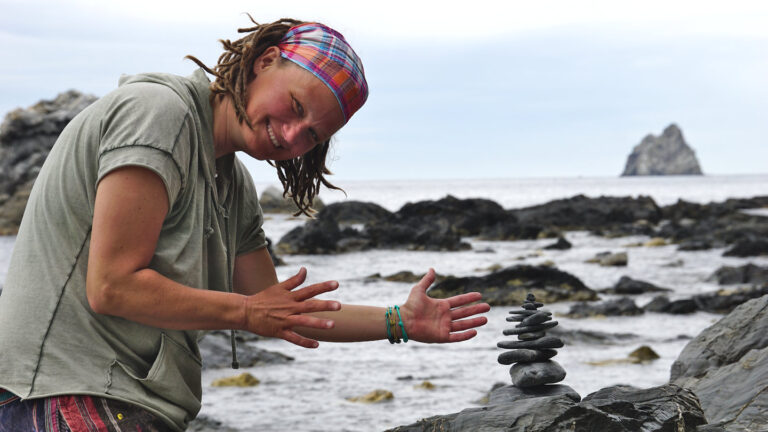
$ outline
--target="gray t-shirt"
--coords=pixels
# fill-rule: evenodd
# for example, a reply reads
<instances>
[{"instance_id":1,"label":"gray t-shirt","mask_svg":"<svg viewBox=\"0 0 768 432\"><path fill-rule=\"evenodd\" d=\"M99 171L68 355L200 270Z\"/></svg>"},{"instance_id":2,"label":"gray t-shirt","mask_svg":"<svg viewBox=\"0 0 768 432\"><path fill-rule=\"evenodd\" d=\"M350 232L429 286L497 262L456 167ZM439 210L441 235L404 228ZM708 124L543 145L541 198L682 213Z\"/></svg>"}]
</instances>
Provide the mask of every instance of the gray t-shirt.
<instances>
[{"instance_id":1,"label":"gray t-shirt","mask_svg":"<svg viewBox=\"0 0 768 432\"><path fill-rule=\"evenodd\" d=\"M199 340L203 332L171 330L146 326L126 319L93 313L88 304L85 285L95 194L99 180L116 168L139 165L155 172L165 184L170 205L149 267L173 280L194 288L231 292L234 257L267 246L261 226L263 219L252 180L243 165L232 155L214 160L209 82L202 69L187 78L163 74L147 74L121 78L120 87L88 107L67 126L55 144L34 185L15 244L0 305L0 385L25 399L63 394L88 394L114 398L140 405L163 419L180 431L199 412L201 398Z\"/></svg>"}]
</instances>

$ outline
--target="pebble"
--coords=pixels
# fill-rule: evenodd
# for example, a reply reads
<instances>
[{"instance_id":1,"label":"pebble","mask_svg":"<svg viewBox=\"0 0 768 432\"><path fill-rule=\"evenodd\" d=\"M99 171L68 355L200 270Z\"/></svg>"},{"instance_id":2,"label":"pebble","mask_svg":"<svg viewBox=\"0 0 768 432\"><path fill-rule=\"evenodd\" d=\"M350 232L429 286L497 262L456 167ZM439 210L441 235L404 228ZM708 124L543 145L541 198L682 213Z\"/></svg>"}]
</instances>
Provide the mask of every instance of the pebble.
<instances>
[{"instance_id":1,"label":"pebble","mask_svg":"<svg viewBox=\"0 0 768 432\"><path fill-rule=\"evenodd\" d=\"M498 363L505 365L509 365L513 363L523 363L536 362L550 359L556 355L557 351L553 349L529 350L531 349L520 349L501 353L498 357Z\"/></svg>"},{"instance_id":2,"label":"pebble","mask_svg":"<svg viewBox=\"0 0 768 432\"><path fill-rule=\"evenodd\" d=\"M555 348L562 348L564 345L561 339L553 336L544 336L546 337L531 341L503 341L497 343L497 347L505 349L514 349L521 348L532 349Z\"/></svg>"},{"instance_id":3,"label":"pebble","mask_svg":"<svg viewBox=\"0 0 768 432\"><path fill-rule=\"evenodd\" d=\"M566 374L565 370L556 362L552 360L532 363L516 363L510 370L510 375L515 386L522 388L560 382L565 378Z\"/></svg>"}]
</instances>

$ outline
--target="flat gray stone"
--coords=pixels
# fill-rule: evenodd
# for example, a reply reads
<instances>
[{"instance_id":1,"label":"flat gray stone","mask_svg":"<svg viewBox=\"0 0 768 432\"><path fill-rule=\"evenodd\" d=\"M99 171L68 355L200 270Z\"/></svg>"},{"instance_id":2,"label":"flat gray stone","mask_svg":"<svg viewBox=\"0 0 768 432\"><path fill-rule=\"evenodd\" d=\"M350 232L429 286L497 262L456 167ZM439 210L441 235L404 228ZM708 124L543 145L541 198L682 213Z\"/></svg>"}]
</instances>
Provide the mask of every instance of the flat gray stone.
<instances>
[{"instance_id":1,"label":"flat gray stone","mask_svg":"<svg viewBox=\"0 0 768 432\"><path fill-rule=\"evenodd\" d=\"M543 323L551 320L551 313L545 312L539 312L529 316L522 320L521 325L526 326L534 325Z\"/></svg>"},{"instance_id":2,"label":"flat gray stone","mask_svg":"<svg viewBox=\"0 0 768 432\"><path fill-rule=\"evenodd\" d=\"M542 332L527 333L519 334L518 336L518 340L527 341L540 339L546 335L546 333L542 331Z\"/></svg>"},{"instance_id":3,"label":"flat gray stone","mask_svg":"<svg viewBox=\"0 0 768 432\"><path fill-rule=\"evenodd\" d=\"M522 326L518 325L514 328L504 329L503 332L504 335L515 335L525 333L538 332L543 331L549 328L555 327L559 323L556 321L552 321L532 326Z\"/></svg>"},{"instance_id":4,"label":"flat gray stone","mask_svg":"<svg viewBox=\"0 0 768 432\"><path fill-rule=\"evenodd\" d=\"M565 370L556 362L552 360L541 361L543 362L521 363L516 363L510 370L510 375L515 386L523 388L537 386L559 382L565 378L566 374Z\"/></svg>"},{"instance_id":5,"label":"flat gray stone","mask_svg":"<svg viewBox=\"0 0 768 432\"><path fill-rule=\"evenodd\" d=\"M501 353L498 357L498 363L505 365L510 365L514 363L525 363L548 360L556 355L557 351L553 349L529 350L531 349L517 349L515 350L508 351Z\"/></svg>"},{"instance_id":6,"label":"flat gray stone","mask_svg":"<svg viewBox=\"0 0 768 432\"><path fill-rule=\"evenodd\" d=\"M525 315L526 316L534 314L538 312L536 310L516 309L517 310L513 310L509 311L509 314Z\"/></svg>"},{"instance_id":7,"label":"flat gray stone","mask_svg":"<svg viewBox=\"0 0 768 432\"><path fill-rule=\"evenodd\" d=\"M504 341L497 343L497 347L505 349L516 349L520 348L527 349L547 349L564 347L561 339L553 336L546 336L542 338L532 341Z\"/></svg>"},{"instance_id":8,"label":"flat gray stone","mask_svg":"<svg viewBox=\"0 0 768 432\"><path fill-rule=\"evenodd\" d=\"M512 385L501 387L491 391L489 398L489 405L508 404L522 399L543 397L561 395L565 395L575 402L579 402L581 399L580 395L573 389L567 385L556 384L552 385L545 385L533 387L523 388Z\"/></svg>"}]
</instances>

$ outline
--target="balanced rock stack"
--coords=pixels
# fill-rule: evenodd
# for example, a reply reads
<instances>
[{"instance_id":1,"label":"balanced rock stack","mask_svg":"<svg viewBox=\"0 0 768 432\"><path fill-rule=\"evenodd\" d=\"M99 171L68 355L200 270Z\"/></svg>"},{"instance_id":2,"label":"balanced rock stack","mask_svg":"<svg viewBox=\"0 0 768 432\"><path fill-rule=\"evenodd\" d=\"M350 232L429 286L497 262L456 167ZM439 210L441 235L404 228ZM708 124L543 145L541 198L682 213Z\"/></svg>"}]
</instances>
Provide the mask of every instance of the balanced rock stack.
<instances>
[{"instance_id":1,"label":"balanced rock stack","mask_svg":"<svg viewBox=\"0 0 768 432\"><path fill-rule=\"evenodd\" d=\"M498 362L504 365L514 364L510 369L510 374L514 386L521 388L527 388L560 382L565 378L566 373L562 366L551 359L557 354L556 348L564 347L562 340L553 336L546 336L546 330L557 326L558 322L552 320L551 312L543 310L537 310L544 305L536 301L535 296L530 292L522 304L522 309L509 311L513 316L505 318L510 322L520 322L513 328L503 330L504 335L517 335L517 340L510 340L499 342L497 347L510 350L499 355Z\"/></svg>"}]
</instances>

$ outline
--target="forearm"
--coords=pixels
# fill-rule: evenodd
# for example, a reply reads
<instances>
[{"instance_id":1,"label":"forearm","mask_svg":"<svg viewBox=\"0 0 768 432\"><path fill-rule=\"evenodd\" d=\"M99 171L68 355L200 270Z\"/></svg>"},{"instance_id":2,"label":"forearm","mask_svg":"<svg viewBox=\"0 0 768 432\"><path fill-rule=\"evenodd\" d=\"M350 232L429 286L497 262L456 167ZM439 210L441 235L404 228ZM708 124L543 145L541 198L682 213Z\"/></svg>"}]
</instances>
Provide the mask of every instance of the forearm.
<instances>
[{"instance_id":1,"label":"forearm","mask_svg":"<svg viewBox=\"0 0 768 432\"><path fill-rule=\"evenodd\" d=\"M296 331L303 336L322 341L335 342L350 342L380 340L387 338L385 319L386 308L382 307L343 304L340 311L315 313L312 316L334 320L334 327L330 329L311 329L297 326ZM396 336L401 337L400 328L396 330Z\"/></svg>"},{"instance_id":2,"label":"forearm","mask_svg":"<svg viewBox=\"0 0 768 432\"><path fill-rule=\"evenodd\" d=\"M245 297L239 294L191 288L173 281L150 269L143 269L113 280L89 281L87 288L89 302L95 312L120 317L140 323L156 327L181 330L238 329L243 327L245 320Z\"/></svg>"}]
</instances>

